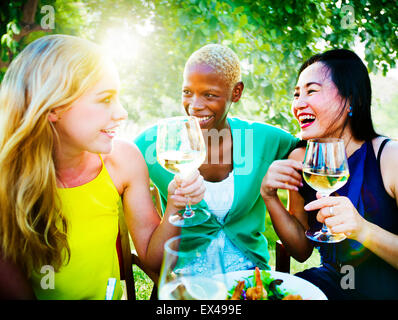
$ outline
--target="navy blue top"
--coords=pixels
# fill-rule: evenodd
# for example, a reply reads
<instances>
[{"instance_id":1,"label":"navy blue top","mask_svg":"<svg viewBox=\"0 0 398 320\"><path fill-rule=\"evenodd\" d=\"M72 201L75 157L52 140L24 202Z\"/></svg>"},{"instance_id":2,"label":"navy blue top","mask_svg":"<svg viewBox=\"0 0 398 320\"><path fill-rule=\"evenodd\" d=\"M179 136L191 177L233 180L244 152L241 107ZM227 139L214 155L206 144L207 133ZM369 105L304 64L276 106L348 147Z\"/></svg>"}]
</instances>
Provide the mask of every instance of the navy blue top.
<instances>
[{"instance_id":1,"label":"navy blue top","mask_svg":"<svg viewBox=\"0 0 398 320\"><path fill-rule=\"evenodd\" d=\"M346 184L333 195L347 196L361 215L367 220L394 234L398 234L398 209L396 201L385 190L382 179L379 160L384 143L380 148L378 159L376 159L371 140L363 144L358 150L349 157L348 161L350 176ZM340 273L339 267L343 265L353 265L355 273L355 289L362 294L372 299L398 299L398 270L393 267L366 248L360 243L354 240L346 239L339 243L333 244L328 243L324 244L315 243L319 248L322 264L329 264L336 267ZM316 199L316 192L303 180L304 186L299 190L306 204ZM321 225L316 219L317 211L310 211L309 216L309 225L311 230L320 230Z\"/></svg>"}]
</instances>

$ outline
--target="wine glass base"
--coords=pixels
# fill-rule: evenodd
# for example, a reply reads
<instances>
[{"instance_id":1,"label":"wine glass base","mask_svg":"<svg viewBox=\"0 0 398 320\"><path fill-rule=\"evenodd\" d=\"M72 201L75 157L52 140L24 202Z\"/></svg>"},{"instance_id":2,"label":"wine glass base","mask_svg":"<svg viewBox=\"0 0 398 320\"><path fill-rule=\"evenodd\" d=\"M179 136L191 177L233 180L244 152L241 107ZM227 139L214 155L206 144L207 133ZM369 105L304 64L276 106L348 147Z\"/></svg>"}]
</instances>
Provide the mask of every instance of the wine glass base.
<instances>
[{"instance_id":1,"label":"wine glass base","mask_svg":"<svg viewBox=\"0 0 398 320\"><path fill-rule=\"evenodd\" d=\"M312 232L310 231L306 231L305 236L306 234L306 237L313 241L314 241L322 243L337 243L342 241L346 239L345 235L341 233L339 234L325 233L321 231Z\"/></svg>"},{"instance_id":2,"label":"wine glass base","mask_svg":"<svg viewBox=\"0 0 398 320\"><path fill-rule=\"evenodd\" d=\"M188 216L184 215L185 210L181 210L177 213L169 217L169 222L175 226L182 227L191 227L199 225L207 221L210 217L210 212L204 209L200 208L192 208L193 212L193 213Z\"/></svg>"}]
</instances>

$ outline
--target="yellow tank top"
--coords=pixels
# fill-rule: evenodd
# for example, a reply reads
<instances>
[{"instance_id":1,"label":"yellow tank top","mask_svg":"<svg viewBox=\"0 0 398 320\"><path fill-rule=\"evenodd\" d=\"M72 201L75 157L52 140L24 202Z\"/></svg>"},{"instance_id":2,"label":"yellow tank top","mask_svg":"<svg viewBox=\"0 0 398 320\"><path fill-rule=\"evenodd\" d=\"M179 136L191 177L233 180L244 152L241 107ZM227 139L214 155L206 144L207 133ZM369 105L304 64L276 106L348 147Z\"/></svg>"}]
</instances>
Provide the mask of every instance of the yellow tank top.
<instances>
[{"instance_id":1,"label":"yellow tank top","mask_svg":"<svg viewBox=\"0 0 398 320\"><path fill-rule=\"evenodd\" d=\"M71 188L58 188L63 210L68 222L68 241L71 253L69 263L53 274L55 278L51 279L51 266L44 267L40 272L34 272L32 278L32 285L37 298L42 299L80 300L93 299L101 300L105 298L108 278L116 278L117 281L113 299L121 299L122 291L120 284L120 279L118 257L116 247L116 241L118 233L118 215L120 203L120 196L100 156L102 163L102 168L98 176L91 181L83 185Z\"/></svg>"}]
</instances>

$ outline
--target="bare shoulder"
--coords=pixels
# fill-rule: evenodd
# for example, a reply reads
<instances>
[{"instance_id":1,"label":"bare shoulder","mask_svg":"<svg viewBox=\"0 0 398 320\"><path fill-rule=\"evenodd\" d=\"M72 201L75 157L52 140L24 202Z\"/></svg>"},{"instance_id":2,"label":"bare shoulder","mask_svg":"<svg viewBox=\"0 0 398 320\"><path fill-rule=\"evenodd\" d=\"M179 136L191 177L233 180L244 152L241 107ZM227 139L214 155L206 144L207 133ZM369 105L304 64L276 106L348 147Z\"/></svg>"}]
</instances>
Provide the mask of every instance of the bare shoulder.
<instances>
[{"instance_id":1,"label":"bare shoulder","mask_svg":"<svg viewBox=\"0 0 398 320\"><path fill-rule=\"evenodd\" d=\"M380 167L384 185L387 192L391 197L397 198L398 190L398 177L395 172L398 165L398 140L390 140L385 146L382 152L380 159ZM380 146L385 137L379 137L374 139L372 142L376 156Z\"/></svg>"},{"instance_id":2,"label":"bare shoulder","mask_svg":"<svg viewBox=\"0 0 398 320\"><path fill-rule=\"evenodd\" d=\"M138 147L133 143L121 140L115 140L113 144L112 153L103 156L105 164L118 190L123 187L124 188L130 182L135 180L142 176L142 177L146 178L147 172L147 167L144 159Z\"/></svg>"},{"instance_id":3,"label":"bare shoulder","mask_svg":"<svg viewBox=\"0 0 398 320\"><path fill-rule=\"evenodd\" d=\"M390 152L394 152L394 151L391 151L395 149L395 150L395 153L398 145L398 141L395 139L393 139L389 141L385 146L382 153L384 157L385 152L389 153ZM372 140L372 143L375 154L375 156L377 156L379 149L383 141L387 139L386 137L382 136L378 136Z\"/></svg>"},{"instance_id":4,"label":"bare shoulder","mask_svg":"<svg viewBox=\"0 0 398 320\"><path fill-rule=\"evenodd\" d=\"M398 140L394 140L396 139L390 141L386 144L384 149L383 152L386 152L387 156L394 160L396 163L398 160Z\"/></svg>"},{"instance_id":5,"label":"bare shoulder","mask_svg":"<svg viewBox=\"0 0 398 320\"><path fill-rule=\"evenodd\" d=\"M386 143L382 152L380 160L381 162L381 166L392 166L396 167L398 160L398 141L396 140L390 140L387 144ZM374 139L373 138L372 143L376 157L377 155L381 144L385 139L385 137L378 137Z\"/></svg>"},{"instance_id":6,"label":"bare shoulder","mask_svg":"<svg viewBox=\"0 0 398 320\"><path fill-rule=\"evenodd\" d=\"M302 162L304 158L305 154L306 147L301 147L301 148L297 148L292 151L291 152L288 157L288 159L290 159Z\"/></svg>"},{"instance_id":7,"label":"bare shoulder","mask_svg":"<svg viewBox=\"0 0 398 320\"><path fill-rule=\"evenodd\" d=\"M117 162L122 163L126 162L131 164L131 161L138 160L138 161L143 160L142 154L141 153L137 146L133 143L122 140L115 140L114 142L112 152L108 155L110 156L112 160Z\"/></svg>"}]
</instances>

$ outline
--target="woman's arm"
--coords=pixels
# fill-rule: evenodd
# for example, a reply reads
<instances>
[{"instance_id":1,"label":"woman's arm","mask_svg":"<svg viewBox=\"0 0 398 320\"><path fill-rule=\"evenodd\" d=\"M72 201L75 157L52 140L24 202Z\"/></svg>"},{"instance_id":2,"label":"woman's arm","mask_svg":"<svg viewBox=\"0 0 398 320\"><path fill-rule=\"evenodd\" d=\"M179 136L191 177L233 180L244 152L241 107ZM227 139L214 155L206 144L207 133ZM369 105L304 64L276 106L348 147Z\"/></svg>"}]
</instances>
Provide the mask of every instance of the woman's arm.
<instances>
[{"instance_id":1,"label":"woman's arm","mask_svg":"<svg viewBox=\"0 0 398 320\"><path fill-rule=\"evenodd\" d=\"M348 238L356 240L360 242L366 247L381 258L398 270L398 235L389 232L366 220L361 216L348 198L344 197L328 197L319 199L308 204L305 209L310 210L321 209L317 216L318 221L325 222L332 232L337 233L345 233ZM388 143L383 151L381 159L381 169L384 185L387 193L395 199L398 206L398 176L395 172L398 165L397 161L398 157L398 142L391 142ZM331 216L330 212L330 207L334 208Z\"/></svg>"},{"instance_id":2,"label":"woman's arm","mask_svg":"<svg viewBox=\"0 0 398 320\"><path fill-rule=\"evenodd\" d=\"M303 206L304 202L300 195L296 192L289 191L289 212L284 206L278 197L269 198L263 197L266 206L270 214L271 220L278 236L291 255L299 262L304 262L312 254L313 247L305 236L306 227L304 226L296 216L298 212L301 202L301 209ZM293 200L294 197L297 200Z\"/></svg>"},{"instance_id":3,"label":"woman's arm","mask_svg":"<svg viewBox=\"0 0 398 320\"><path fill-rule=\"evenodd\" d=\"M390 141L386 144L382 154L381 152L380 166L383 182L387 193L393 198L395 199L398 207L398 176L396 173L396 169L398 166L398 141Z\"/></svg>"},{"instance_id":4,"label":"woman's arm","mask_svg":"<svg viewBox=\"0 0 398 320\"><path fill-rule=\"evenodd\" d=\"M398 269L398 235L389 232L371 223L367 222L366 232L359 241L361 242L370 250L397 269ZM389 195L395 199L398 207L398 176L396 173L396 169L398 166L398 141L391 141L386 144L381 156L380 163L382 176L386 191Z\"/></svg>"},{"instance_id":5,"label":"woman's arm","mask_svg":"<svg viewBox=\"0 0 398 320\"><path fill-rule=\"evenodd\" d=\"M318 221L327 225L332 233L344 233L350 239L356 240L361 243L370 250L384 260L393 266L398 269L398 235L393 234L366 220L361 216L353 205L349 198L345 197L323 197L318 193L318 200L313 201L305 206L305 210L311 211L314 210L319 210L317 217ZM331 213L331 207L334 207Z\"/></svg>"},{"instance_id":6,"label":"woman's arm","mask_svg":"<svg viewBox=\"0 0 398 320\"><path fill-rule=\"evenodd\" d=\"M32 288L30 284L19 268L13 264L1 258L0 254L0 300L31 300L36 299Z\"/></svg>"},{"instance_id":7,"label":"woman's arm","mask_svg":"<svg viewBox=\"0 0 398 320\"><path fill-rule=\"evenodd\" d=\"M311 254L313 249L312 245L305 236L305 230L308 229L308 220L307 215L304 210L304 201L298 192L298 187L301 183L301 175L298 171L302 168L299 160L302 155L300 149L296 149L290 155L288 160L282 160L274 161L268 170L266 175L263 180L261 188L261 194L268 210L274 227L276 232L286 248L295 259L302 262L306 260ZM277 195L277 188L289 190L289 196L288 211L284 206Z\"/></svg>"},{"instance_id":8,"label":"woman's arm","mask_svg":"<svg viewBox=\"0 0 398 320\"><path fill-rule=\"evenodd\" d=\"M141 153L135 145L123 143L124 147L115 146L115 151L113 157L117 163L117 176L120 182L123 186L122 190L123 206L127 225L131 236L138 254L143 263L155 271L159 271L163 256L163 246L165 241L180 233L180 228L176 227L169 223L168 218L170 215L185 207L185 195L188 193L193 204L199 202L203 197L204 191L203 180L197 172L180 186L174 179L170 184L168 190L168 200L163 219L159 217L158 213L153 203L149 188L149 176L147 166Z\"/></svg>"},{"instance_id":9,"label":"woman's arm","mask_svg":"<svg viewBox=\"0 0 398 320\"><path fill-rule=\"evenodd\" d=\"M163 243L169 238L177 235L179 230L168 222L168 219L161 219L153 204L149 187L149 176L146 164L139 150L131 145L129 145L123 148L123 155L118 156L118 176L123 177L123 190L122 195L126 224L128 228L136 250L142 262L154 271L159 271L163 255ZM172 210L170 205L169 212ZM115 149L116 156L118 155Z\"/></svg>"}]
</instances>

